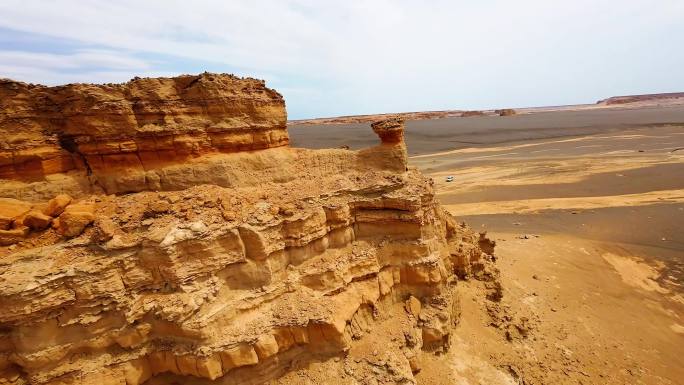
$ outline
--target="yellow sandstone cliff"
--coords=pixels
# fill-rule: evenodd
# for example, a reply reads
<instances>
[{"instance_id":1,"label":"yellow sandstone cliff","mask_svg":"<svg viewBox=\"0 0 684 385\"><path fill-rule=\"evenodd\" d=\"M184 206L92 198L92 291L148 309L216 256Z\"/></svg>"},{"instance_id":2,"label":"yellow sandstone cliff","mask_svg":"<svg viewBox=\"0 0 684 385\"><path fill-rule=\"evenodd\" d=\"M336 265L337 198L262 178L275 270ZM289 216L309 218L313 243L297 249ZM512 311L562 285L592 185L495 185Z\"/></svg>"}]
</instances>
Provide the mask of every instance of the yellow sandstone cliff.
<instances>
[{"instance_id":1,"label":"yellow sandstone cliff","mask_svg":"<svg viewBox=\"0 0 684 385\"><path fill-rule=\"evenodd\" d=\"M432 182L408 166L401 119L378 122L371 127L381 139L377 146L359 151L289 149L284 98L257 80L217 74L173 78L137 79L121 85L74 85L47 87L2 80L0 84L0 308L0 384L258 384L274 381L295 368L340 357L369 336L374 325L392 319L400 324L405 337L379 348L391 355L382 366L360 366L349 372L361 384L380 377L387 383L413 383L419 355L448 349L450 331L458 320L458 302L452 293L459 277L486 269L494 244L453 219L435 200Z\"/></svg>"}]
</instances>

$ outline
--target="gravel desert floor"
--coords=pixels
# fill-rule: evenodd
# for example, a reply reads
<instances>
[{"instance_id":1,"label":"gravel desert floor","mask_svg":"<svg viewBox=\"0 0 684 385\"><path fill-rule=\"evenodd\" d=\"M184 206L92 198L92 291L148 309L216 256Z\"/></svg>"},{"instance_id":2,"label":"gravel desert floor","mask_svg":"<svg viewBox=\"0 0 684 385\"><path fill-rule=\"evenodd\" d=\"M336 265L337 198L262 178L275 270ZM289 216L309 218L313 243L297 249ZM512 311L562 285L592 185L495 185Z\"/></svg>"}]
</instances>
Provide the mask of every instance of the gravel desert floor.
<instances>
[{"instance_id":1,"label":"gravel desert floor","mask_svg":"<svg viewBox=\"0 0 684 385\"><path fill-rule=\"evenodd\" d=\"M423 384L684 384L684 231L684 107L673 106L625 110L558 111L508 117L449 118L406 123L410 163L434 179L439 199L455 216L494 238L504 297L495 313L487 303L477 300L480 283L471 280L461 285L462 319L451 351L433 362L425 362L417 379ZM362 125L290 126L294 147L364 146L367 138L356 133ZM518 326L503 333L493 313L502 314ZM445 361L451 369L447 374L443 371Z\"/></svg>"}]
</instances>

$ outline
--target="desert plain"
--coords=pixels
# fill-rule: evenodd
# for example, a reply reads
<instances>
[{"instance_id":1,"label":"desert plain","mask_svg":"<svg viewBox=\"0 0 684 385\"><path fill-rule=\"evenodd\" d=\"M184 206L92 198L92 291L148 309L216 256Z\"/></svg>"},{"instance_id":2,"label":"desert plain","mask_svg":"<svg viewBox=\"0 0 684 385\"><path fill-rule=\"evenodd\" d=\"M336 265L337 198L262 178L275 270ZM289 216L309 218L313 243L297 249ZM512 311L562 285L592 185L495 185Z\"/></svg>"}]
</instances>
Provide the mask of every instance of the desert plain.
<instances>
[{"instance_id":1,"label":"desert plain","mask_svg":"<svg viewBox=\"0 0 684 385\"><path fill-rule=\"evenodd\" d=\"M564 384L684 384L684 370L684 206L684 104L673 101L666 103L631 103L615 106L591 105L520 110L513 116L442 117L407 121L405 132L410 164L433 179L439 201L458 219L496 240L496 254L503 292L501 307L496 312L477 299L479 281L468 281L461 288L462 318L454 337L454 347L443 357L437 358L415 377L422 384L506 384L529 383ZM354 149L368 146L375 139L365 124L346 120L335 122L292 122L289 127L292 146L314 148L347 147ZM515 320L518 329L499 334L491 315L497 312Z\"/></svg>"}]
</instances>

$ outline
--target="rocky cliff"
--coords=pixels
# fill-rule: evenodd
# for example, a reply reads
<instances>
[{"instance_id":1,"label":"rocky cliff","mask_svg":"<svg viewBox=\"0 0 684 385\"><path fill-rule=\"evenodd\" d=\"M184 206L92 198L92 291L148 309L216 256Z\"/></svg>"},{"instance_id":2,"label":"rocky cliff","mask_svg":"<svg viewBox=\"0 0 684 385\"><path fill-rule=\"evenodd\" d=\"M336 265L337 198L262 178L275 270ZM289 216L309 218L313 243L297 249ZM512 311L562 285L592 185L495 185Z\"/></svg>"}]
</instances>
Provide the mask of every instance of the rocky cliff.
<instances>
[{"instance_id":1,"label":"rocky cliff","mask_svg":"<svg viewBox=\"0 0 684 385\"><path fill-rule=\"evenodd\" d=\"M448 350L450 331L458 320L459 306L453 292L459 277L485 272L494 244L453 219L435 200L432 182L407 165L402 120L394 119L372 124L381 141L374 147L358 151L289 149L283 98L260 81L224 75L205 74L167 79L137 79L122 85L72 85L51 88L8 81L0 83L2 147L0 208L0 384L256 384L281 381L282 375L313 363L333 363L367 341L385 341L370 355L367 360L345 361L345 374L356 382L415 383L421 355ZM337 377L320 383L341 383Z\"/></svg>"},{"instance_id":2,"label":"rocky cliff","mask_svg":"<svg viewBox=\"0 0 684 385\"><path fill-rule=\"evenodd\" d=\"M58 87L46 87L0 79L0 177L14 181L0 188L0 194L24 199L45 198L59 191L75 194L132 192L144 190L165 190L178 188L177 184L209 183L212 179L182 174L183 165L206 155L271 148L287 145L285 101L278 93L265 87L264 82L256 79L242 79L227 75L202 74L198 76L181 76L176 78L136 79L125 84L111 85L74 84ZM210 162L192 166L212 173Z\"/></svg>"}]
</instances>

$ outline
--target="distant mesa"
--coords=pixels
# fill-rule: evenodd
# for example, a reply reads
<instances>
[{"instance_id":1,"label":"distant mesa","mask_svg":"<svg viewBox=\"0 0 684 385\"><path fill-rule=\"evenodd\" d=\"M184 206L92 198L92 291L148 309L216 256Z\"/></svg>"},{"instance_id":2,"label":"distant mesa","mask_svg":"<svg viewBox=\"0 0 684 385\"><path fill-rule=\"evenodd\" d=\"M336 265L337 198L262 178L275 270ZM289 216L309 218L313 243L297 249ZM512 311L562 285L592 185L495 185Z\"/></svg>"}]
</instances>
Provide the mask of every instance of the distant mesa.
<instances>
[{"instance_id":1,"label":"distant mesa","mask_svg":"<svg viewBox=\"0 0 684 385\"><path fill-rule=\"evenodd\" d=\"M598 101L597 104L608 105L616 105L643 102L666 101L675 101L678 99L684 99L684 92L677 92L675 93L644 94L640 95L614 96L603 100Z\"/></svg>"}]
</instances>

